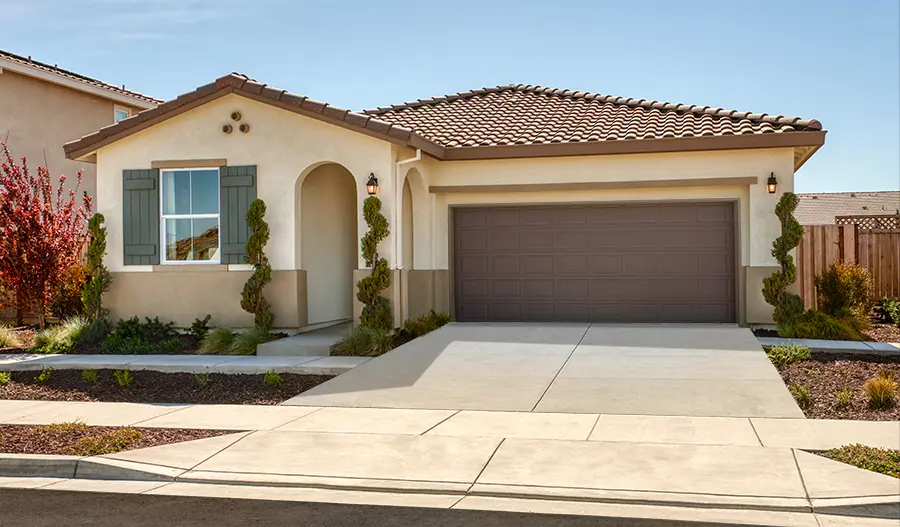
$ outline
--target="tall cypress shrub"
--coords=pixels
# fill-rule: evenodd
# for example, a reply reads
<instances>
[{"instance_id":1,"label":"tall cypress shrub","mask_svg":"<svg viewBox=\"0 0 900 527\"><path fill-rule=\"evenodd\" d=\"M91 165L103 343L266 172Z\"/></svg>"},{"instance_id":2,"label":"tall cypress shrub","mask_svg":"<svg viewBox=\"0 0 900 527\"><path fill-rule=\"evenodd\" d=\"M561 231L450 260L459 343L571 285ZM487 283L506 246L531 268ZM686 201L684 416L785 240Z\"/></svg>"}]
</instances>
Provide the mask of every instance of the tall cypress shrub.
<instances>
[{"instance_id":1,"label":"tall cypress shrub","mask_svg":"<svg viewBox=\"0 0 900 527\"><path fill-rule=\"evenodd\" d=\"M393 325L393 315L390 301L379 293L391 285L392 275L386 259L378 257L377 250L378 244L386 238L390 233L388 221L381 213L382 204L380 199L375 196L370 196L365 201L363 207L363 216L369 229L361 239L361 249L366 265L372 269L370 274L357 282L358 289L357 298L364 306L359 320L361 326L375 329L390 330Z\"/></svg>"},{"instance_id":2,"label":"tall cypress shrub","mask_svg":"<svg viewBox=\"0 0 900 527\"><path fill-rule=\"evenodd\" d=\"M103 258L106 253L106 230L103 226L105 219L101 213L95 213L88 222L88 232L90 240L86 253L86 269L89 279L82 291L81 297L86 314L94 320L105 318L108 314L108 310L102 307L102 295L110 289L112 280L109 270L103 263Z\"/></svg>"},{"instance_id":3,"label":"tall cypress shrub","mask_svg":"<svg viewBox=\"0 0 900 527\"><path fill-rule=\"evenodd\" d=\"M763 295L767 303L774 306L773 319L777 325L779 336L791 336L795 320L804 310L803 301L798 295L788 292L786 288L795 282L797 270L790 252L798 246L803 236L803 228L792 214L799 204L799 197L795 193L787 192L782 195L775 209L775 213L781 223L781 234L773 243L772 255L780 265L780 269L770 276L763 279Z\"/></svg>"},{"instance_id":4,"label":"tall cypress shrub","mask_svg":"<svg viewBox=\"0 0 900 527\"><path fill-rule=\"evenodd\" d=\"M270 238L269 225L263 220L267 210L264 201L256 198L250 205L247 214L247 223L252 233L246 243L246 261L255 267L253 273L244 286L241 299L241 308L255 316L255 328L266 332L271 331L274 323L274 315L271 310L271 305L264 296L263 291L266 285L271 282L272 269L264 250Z\"/></svg>"}]
</instances>

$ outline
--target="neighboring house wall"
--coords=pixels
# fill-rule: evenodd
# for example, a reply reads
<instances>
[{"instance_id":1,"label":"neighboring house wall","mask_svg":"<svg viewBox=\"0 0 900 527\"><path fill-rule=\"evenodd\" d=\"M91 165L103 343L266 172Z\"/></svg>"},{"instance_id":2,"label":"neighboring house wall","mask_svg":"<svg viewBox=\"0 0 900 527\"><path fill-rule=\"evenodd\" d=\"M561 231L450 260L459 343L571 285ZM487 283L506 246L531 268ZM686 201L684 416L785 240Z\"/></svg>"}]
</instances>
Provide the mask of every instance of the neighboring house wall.
<instances>
[{"instance_id":1,"label":"neighboring house wall","mask_svg":"<svg viewBox=\"0 0 900 527\"><path fill-rule=\"evenodd\" d=\"M294 328L349 317L348 306L358 315L360 307L355 298L355 282L366 272L359 250L359 238L367 228L360 213L370 172L379 177L379 193L392 233L378 248L394 270L394 284L384 293L395 302L395 323L428 310L451 310L451 208L471 204L685 201L732 201L736 203L738 321L749 323L771 322L771 308L761 298L762 279L775 269L770 245L781 229L773 211L781 193L793 190L793 152L791 148L752 150L441 162L427 156L414 162L414 150L230 94L98 150L100 210L107 218L109 254L106 260L115 277L109 300L115 318L134 315L161 316L186 326L196 317L211 313L217 323L239 327L251 325L251 317L239 309L240 289L249 272L244 265L125 266L122 253L122 170L151 168L154 163L211 159L224 160L230 165L257 165L257 196L267 203L271 238L266 250L273 267L274 283L265 290L275 306L277 327ZM599 190L557 190L523 191L510 187L475 193L458 188L473 185L576 184L606 181L618 187ZM221 133L232 111L240 111L251 133ZM769 195L764 182L773 171L779 180L778 193ZM757 178L754 185L738 178Z\"/></svg>"},{"instance_id":2,"label":"neighboring house wall","mask_svg":"<svg viewBox=\"0 0 900 527\"><path fill-rule=\"evenodd\" d=\"M65 143L114 123L114 110L116 106L130 109L132 116L140 110L105 99L4 69L0 75L0 141L5 141L16 160L26 156L30 170L36 170L39 165L47 167L54 182L62 173L67 176L67 188L73 188L78 170L84 171L82 188L92 196L96 196L96 168L94 164L66 159L63 148Z\"/></svg>"}]
</instances>

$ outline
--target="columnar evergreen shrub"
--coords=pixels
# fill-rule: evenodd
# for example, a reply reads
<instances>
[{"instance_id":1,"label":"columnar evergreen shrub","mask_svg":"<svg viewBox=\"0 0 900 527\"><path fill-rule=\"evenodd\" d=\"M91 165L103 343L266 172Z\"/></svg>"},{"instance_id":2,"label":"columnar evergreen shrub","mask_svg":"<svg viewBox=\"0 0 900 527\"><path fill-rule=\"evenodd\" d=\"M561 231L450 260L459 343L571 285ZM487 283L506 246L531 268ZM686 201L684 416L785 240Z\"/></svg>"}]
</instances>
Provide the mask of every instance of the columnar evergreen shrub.
<instances>
[{"instance_id":1,"label":"columnar evergreen shrub","mask_svg":"<svg viewBox=\"0 0 900 527\"><path fill-rule=\"evenodd\" d=\"M781 235L773 243L773 248L771 253L782 268L763 280L763 295L767 303L774 306L773 318L777 325L779 336L791 336L792 328L796 318L804 311L803 301L798 295L788 292L786 288L796 281L796 267L790 251L799 246L803 233L803 228L792 214L799 203L798 195L787 191L782 195L775 209L775 213L781 224Z\"/></svg>"},{"instance_id":2,"label":"columnar evergreen shrub","mask_svg":"<svg viewBox=\"0 0 900 527\"><path fill-rule=\"evenodd\" d=\"M83 289L81 297L86 314L94 320L108 317L108 311L102 307L102 295L110 289L112 279L109 270L103 263L103 259L106 253L106 229L104 225L104 216L99 213L95 213L88 222L88 231L90 242L87 249L85 268L89 276L89 280Z\"/></svg>"},{"instance_id":3,"label":"columnar evergreen shrub","mask_svg":"<svg viewBox=\"0 0 900 527\"><path fill-rule=\"evenodd\" d=\"M377 253L378 244L386 238L390 233L388 221L381 213L382 204L380 199L375 196L371 196L365 200L363 207L363 215L369 229L361 239L361 249L366 265L372 268L370 275L363 278L357 283L358 290L357 298L364 305L360 318L360 326L383 330L390 330L393 325L393 315L390 301L379 294L391 285L392 275L386 259L380 258Z\"/></svg>"},{"instance_id":4,"label":"columnar evergreen shrub","mask_svg":"<svg viewBox=\"0 0 900 527\"><path fill-rule=\"evenodd\" d=\"M244 285L240 304L242 309L254 315L255 319L254 324L257 329L266 332L271 331L274 323L274 315L271 310L271 305L264 296L263 291L266 285L271 282L272 269L264 250L270 238L269 226L264 220L266 209L264 201L256 198L250 205L247 215L248 226L252 232L246 244L247 262L254 266L254 272Z\"/></svg>"}]
</instances>

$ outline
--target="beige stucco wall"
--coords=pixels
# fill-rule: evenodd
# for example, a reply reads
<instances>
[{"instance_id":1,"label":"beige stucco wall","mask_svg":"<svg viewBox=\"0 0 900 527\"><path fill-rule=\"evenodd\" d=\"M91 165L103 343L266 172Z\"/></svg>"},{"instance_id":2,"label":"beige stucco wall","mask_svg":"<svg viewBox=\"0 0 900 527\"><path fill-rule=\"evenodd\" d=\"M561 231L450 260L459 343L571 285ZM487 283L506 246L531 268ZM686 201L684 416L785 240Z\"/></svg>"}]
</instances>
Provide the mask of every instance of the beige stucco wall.
<instances>
[{"instance_id":1,"label":"beige stucco wall","mask_svg":"<svg viewBox=\"0 0 900 527\"><path fill-rule=\"evenodd\" d=\"M114 108L116 104L106 99L9 71L4 69L0 75L0 141L5 141L15 158L27 157L30 169L35 170L38 165L47 167L55 182L61 173L67 176L66 188L73 188L78 170L83 170L83 183L81 188L92 196L96 195L96 168L94 164L65 159L63 146L66 142L80 138L114 122ZM134 115L138 110L130 108Z\"/></svg>"}]
</instances>

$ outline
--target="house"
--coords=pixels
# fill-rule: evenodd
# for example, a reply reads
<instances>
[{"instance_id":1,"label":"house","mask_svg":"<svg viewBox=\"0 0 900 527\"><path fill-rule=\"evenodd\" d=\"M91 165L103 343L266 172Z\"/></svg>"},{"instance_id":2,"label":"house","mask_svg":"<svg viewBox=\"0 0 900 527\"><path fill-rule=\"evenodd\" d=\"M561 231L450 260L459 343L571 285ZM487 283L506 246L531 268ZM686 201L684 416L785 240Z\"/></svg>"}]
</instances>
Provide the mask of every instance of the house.
<instances>
[{"instance_id":1,"label":"house","mask_svg":"<svg viewBox=\"0 0 900 527\"><path fill-rule=\"evenodd\" d=\"M366 271L358 240L367 228L360 211L371 182L392 230L378 250L393 270L393 284L384 294L393 302L396 322L432 309L451 313L459 321L573 321L770 323L772 310L761 297L762 279L777 267L769 251L781 228L773 210L781 194L794 188L794 173L825 141L819 121L624 98L522 85L499 86L359 112L348 111L233 74L65 145L68 158L97 164L99 208L108 222L108 264L115 284L106 299L114 317L160 316L184 325L209 312L216 323L246 328L252 319L239 308L240 292L251 271L244 261L245 211L254 197L265 200L271 235L266 251L275 272L267 291L279 328L311 328L359 316L354 284ZM208 243L214 231L219 235L215 249Z\"/></svg>"},{"instance_id":2,"label":"house","mask_svg":"<svg viewBox=\"0 0 900 527\"><path fill-rule=\"evenodd\" d=\"M25 57L0 50L0 141L5 142L16 158L27 157L30 167L46 166L54 180L61 174L67 174L69 183L74 183L76 172L83 170L83 183L81 188L95 196L95 168L93 164L67 159L63 150L65 143L161 103L162 101L110 84Z\"/></svg>"},{"instance_id":3,"label":"house","mask_svg":"<svg viewBox=\"0 0 900 527\"><path fill-rule=\"evenodd\" d=\"M900 214L900 191L878 191L874 192L851 192L798 194L800 201L794 215L802 225L814 225L842 223L855 223L860 220L866 220L866 227L879 227L881 222L886 224L882 228L896 228L900 223L897 219Z\"/></svg>"}]
</instances>

